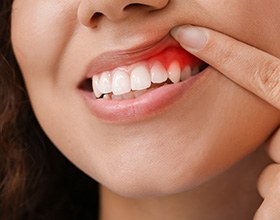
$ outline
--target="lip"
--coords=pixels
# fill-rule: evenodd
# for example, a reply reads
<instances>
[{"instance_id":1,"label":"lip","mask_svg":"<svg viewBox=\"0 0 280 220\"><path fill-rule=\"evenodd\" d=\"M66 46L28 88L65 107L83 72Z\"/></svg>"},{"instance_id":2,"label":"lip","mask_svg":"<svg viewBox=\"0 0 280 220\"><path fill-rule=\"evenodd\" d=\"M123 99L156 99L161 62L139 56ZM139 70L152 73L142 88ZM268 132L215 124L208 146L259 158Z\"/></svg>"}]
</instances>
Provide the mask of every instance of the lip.
<instances>
[{"instance_id":1,"label":"lip","mask_svg":"<svg viewBox=\"0 0 280 220\"><path fill-rule=\"evenodd\" d=\"M199 82L203 81L205 73L208 68L207 68L200 73L182 82L174 84L169 84L153 89L149 90L144 94L136 98L127 100L116 100L96 99L95 95L90 91L79 89L79 91L85 101L87 106L92 114L97 118L110 123L127 123L139 121L158 115L178 100L188 91L200 84ZM146 60L160 53L169 47L176 47L181 48L180 44L168 34L161 39L150 43L146 43L128 50L111 51L104 53L97 57L88 65L86 73L86 80L90 80L93 75L98 74L103 71L107 71L121 66L133 64L139 61Z\"/></svg>"},{"instance_id":2,"label":"lip","mask_svg":"<svg viewBox=\"0 0 280 220\"><path fill-rule=\"evenodd\" d=\"M153 41L147 42L127 50L123 50L109 51L101 54L94 59L87 65L86 70L86 79L91 78L91 77L104 71L110 70L122 66L129 65L135 63L139 61L145 60L159 53L168 47L180 47L179 43L172 38L170 34L168 34L162 38Z\"/></svg>"},{"instance_id":3,"label":"lip","mask_svg":"<svg viewBox=\"0 0 280 220\"><path fill-rule=\"evenodd\" d=\"M138 121L142 121L160 114L179 100L183 95L188 93L191 94L190 91L198 88L201 83L206 79L209 72L209 68L208 67L198 74L182 82L175 84L167 84L149 91L142 95L134 99L124 100L114 100L96 99L93 93L87 92L82 92L82 96L84 99L91 113L96 117L106 122L115 124L136 122Z\"/></svg>"}]
</instances>

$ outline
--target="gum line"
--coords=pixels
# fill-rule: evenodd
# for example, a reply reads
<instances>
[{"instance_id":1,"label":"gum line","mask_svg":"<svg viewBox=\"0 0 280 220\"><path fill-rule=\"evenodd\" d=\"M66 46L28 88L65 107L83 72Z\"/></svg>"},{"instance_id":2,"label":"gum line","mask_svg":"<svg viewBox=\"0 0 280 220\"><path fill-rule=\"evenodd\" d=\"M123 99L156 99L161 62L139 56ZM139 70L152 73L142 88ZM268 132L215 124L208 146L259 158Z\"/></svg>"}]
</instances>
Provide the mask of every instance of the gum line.
<instances>
[{"instance_id":1,"label":"gum line","mask_svg":"<svg viewBox=\"0 0 280 220\"><path fill-rule=\"evenodd\" d=\"M92 77L92 85L94 93L97 98L104 94L108 93L113 92L113 95L122 95L128 93L132 90L143 90L149 88L151 85L151 83L162 83L169 79L174 83L181 81L198 72L199 65L202 62L197 58L188 53L184 50L180 48L167 48L159 54L152 57L146 61L136 63L131 65L119 67L115 69L110 71L106 71ZM104 98L109 97L105 95ZM174 70L176 74L174 76ZM131 80L129 79L131 76Z\"/></svg>"}]
</instances>

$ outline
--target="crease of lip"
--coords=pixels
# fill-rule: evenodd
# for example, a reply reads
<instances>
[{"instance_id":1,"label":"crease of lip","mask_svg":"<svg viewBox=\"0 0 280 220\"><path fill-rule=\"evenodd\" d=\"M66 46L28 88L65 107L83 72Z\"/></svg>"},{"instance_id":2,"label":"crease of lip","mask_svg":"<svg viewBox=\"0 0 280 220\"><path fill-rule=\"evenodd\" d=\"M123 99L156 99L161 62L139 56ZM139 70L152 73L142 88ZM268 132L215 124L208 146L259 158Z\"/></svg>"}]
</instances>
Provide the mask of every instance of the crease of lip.
<instances>
[{"instance_id":1,"label":"crease of lip","mask_svg":"<svg viewBox=\"0 0 280 220\"><path fill-rule=\"evenodd\" d=\"M109 51L101 54L94 59L87 65L86 72L86 78L90 78L95 75L105 71L111 70L118 67L132 64L149 58L159 53L168 47L172 46L176 47L180 47L179 43L178 43L169 33L162 38L154 41L147 42L143 44L127 50L123 50Z\"/></svg>"}]
</instances>

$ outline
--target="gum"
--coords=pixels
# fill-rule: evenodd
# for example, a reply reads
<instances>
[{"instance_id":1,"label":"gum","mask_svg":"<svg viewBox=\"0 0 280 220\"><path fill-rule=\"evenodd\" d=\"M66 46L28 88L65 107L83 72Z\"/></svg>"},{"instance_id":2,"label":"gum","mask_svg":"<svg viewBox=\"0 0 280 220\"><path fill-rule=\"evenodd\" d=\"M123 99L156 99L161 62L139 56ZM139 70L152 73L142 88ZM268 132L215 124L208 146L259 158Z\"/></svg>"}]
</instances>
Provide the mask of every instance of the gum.
<instances>
[{"instance_id":1,"label":"gum","mask_svg":"<svg viewBox=\"0 0 280 220\"><path fill-rule=\"evenodd\" d=\"M139 61L133 64L118 67L114 69L107 71L103 71L106 72L114 72L120 70L124 71L130 74L133 69L137 66L141 64L147 65L147 66L150 70L153 64L153 63L157 61L161 62L164 66L166 70L167 70L172 62L177 61L180 65L181 69L188 65L192 68L201 64L202 64L202 61L197 58L183 49L178 47L170 47L153 56L146 60ZM99 77L102 73L102 72L98 74Z\"/></svg>"},{"instance_id":2,"label":"gum","mask_svg":"<svg viewBox=\"0 0 280 220\"><path fill-rule=\"evenodd\" d=\"M196 66L202 62L202 61L198 59L198 58L187 52L184 49L176 47L172 47L164 50L160 53L159 54L154 56L149 59L148 63L151 65L156 61L160 61L165 67L167 69L173 61L178 61L180 65L181 68L183 68L188 65L192 68L195 66Z\"/></svg>"}]
</instances>

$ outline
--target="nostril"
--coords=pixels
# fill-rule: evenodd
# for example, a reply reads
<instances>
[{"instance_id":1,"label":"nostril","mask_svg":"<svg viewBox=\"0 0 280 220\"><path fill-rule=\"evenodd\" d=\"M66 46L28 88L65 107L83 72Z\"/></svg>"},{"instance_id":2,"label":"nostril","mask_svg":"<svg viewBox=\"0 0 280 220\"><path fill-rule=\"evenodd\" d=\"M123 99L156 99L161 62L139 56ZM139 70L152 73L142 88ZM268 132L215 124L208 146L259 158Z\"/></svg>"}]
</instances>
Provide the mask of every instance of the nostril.
<instances>
[{"instance_id":1,"label":"nostril","mask_svg":"<svg viewBox=\"0 0 280 220\"><path fill-rule=\"evenodd\" d=\"M168 4L170 0L140 0L136 1L128 0L120 0L122 1L112 0L95 1L89 0L80 0L81 4L80 3L77 12L78 18L81 24L89 28L96 28L98 24L102 20L107 18L109 20L114 22L121 21L127 18L135 15L139 16L141 12L142 13L150 12L160 10L165 8Z\"/></svg>"},{"instance_id":2,"label":"nostril","mask_svg":"<svg viewBox=\"0 0 280 220\"><path fill-rule=\"evenodd\" d=\"M97 19L103 15L102 13L98 12L94 13L94 15L92 17L92 19Z\"/></svg>"},{"instance_id":3,"label":"nostril","mask_svg":"<svg viewBox=\"0 0 280 220\"><path fill-rule=\"evenodd\" d=\"M100 12L95 12L91 18L91 20L96 20L100 18L103 14Z\"/></svg>"},{"instance_id":4,"label":"nostril","mask_svg":"<svg viewBox=\"0 0 280 220\"><path fill-rule=\"evenodd\" d=\"M143 4L137 3L133 3L128 5L123 9L125 11L130 9L134 9L139 8L137 9L142 8L149 8L150 6Z\"/></svg>"},{"instance_id":5,"label":"nostril","mask_svg":"<svg viewBox=\"0 0 280 220\"><path fill-rule=\"evenodd\" d=\"M100 17L101 18L103 14L99 12L95 12L92 16L90 21L91 21L92 24L96 24L98 21L99 19L100 21Z\"/></svg>"},{"instance_id":6,"label":"nostril","mask_svg":"<svg viewBox=\"0 0 280 220\"><path fill-rule=\"evenodd\" d=\"M146 1L148 0L142 0L142 1L131 3L126 5L123 9L124 11L130 9L144 9L149 11L153 11L160 10L164 8L168 5L170 0L152 0Z\"/></svg>"}]
</instances>

